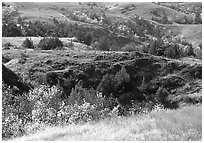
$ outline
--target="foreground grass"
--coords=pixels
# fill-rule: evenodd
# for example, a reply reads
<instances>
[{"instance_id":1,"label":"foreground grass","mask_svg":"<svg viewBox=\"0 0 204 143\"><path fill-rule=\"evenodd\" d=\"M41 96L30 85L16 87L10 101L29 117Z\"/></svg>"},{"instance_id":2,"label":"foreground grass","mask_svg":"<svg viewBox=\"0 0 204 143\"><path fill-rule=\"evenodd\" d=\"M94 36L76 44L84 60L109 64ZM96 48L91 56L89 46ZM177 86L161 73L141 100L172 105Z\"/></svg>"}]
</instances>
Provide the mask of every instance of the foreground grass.
<instances>
[{"instance_id":1,"label":"foreground grass","mask_svg":"<svg viewBox=\"0 0 204 143\"><path fill-rule=\"evenodd\" d=\"M138 141L145 140L155 141L162 140L172 140L176 141L187 140L202 140L202 106L197 106L187 106L177 110L155 110L148 114L126 117L114 117L105 119L98 122L91 122L81 125L69 125L62 127L49 127L35 134L26 136L19 138L14 139L15 141L32 140L30 141L57 140L59 141L64 140L96 140L100 141L111 140L129 140L127 141L136 140L140 140Z\"/></svg>"}]
</instances>

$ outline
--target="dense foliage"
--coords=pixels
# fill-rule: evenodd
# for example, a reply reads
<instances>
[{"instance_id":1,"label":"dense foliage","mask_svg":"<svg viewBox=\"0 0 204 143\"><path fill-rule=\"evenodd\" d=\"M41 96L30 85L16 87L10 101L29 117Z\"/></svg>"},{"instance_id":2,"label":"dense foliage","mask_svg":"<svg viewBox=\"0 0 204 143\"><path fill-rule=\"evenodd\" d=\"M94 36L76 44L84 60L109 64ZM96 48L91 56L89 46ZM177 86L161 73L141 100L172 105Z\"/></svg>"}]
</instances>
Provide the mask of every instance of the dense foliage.
<instances>
[{"instance_id":1,"label":"dense foliage","mask_svg":"<svg viewBox=\"0 0 204 143\"><path fill-rule=\"evenodd\" d=\"M71 91L70 95L65 99L61 99L62 92L61 88L56 86L49 87L44 85L40 85L39 87L36 87L28 93L26 94L15 96L9 86L3 84L2 99L3 106L2 115L3 139L6 139L34 132L41 128L44 125L57 125L72 124L83 123L89 121L102 119L106 117L118 115L133 115L142 112L144 108L150 110L157 103L153 101L147 102L132 102L131 106L126 107L122 105L118 99L119 95L123 94L129 90L129 85L130 77L124 66L115 74L106 74L103 78L98 86L97 90L90 88L83 88L83 82L79 81ZM164 103L160 99L164 92L160 93L159 91L158 96L159 105Z\"/></svg>"},{"instance_id":2,"label":"dense foliage","mask_svg":"<svg viewBox=\"0 0 204 143\"><path fill-rule=\"evenodd\" d=\"M30 37L30 39L29 39L27 38L23 41L22 46L22 47L27 48L35 49L34 48L33 42Z\"/></svg>"},{"instance_id":3,"label":"dense foliage","mask_svg":"<svg viewBox=\"0 0 204 143\"><path fill-rule=\"evenodd\" d=\"M62 47L63 45L62 41L58 38L48 37L46 37L41 40L40 41L38 44L38 48L42 50L51 50L55 49L59 47Z\"/></svg>"}]
</instances>

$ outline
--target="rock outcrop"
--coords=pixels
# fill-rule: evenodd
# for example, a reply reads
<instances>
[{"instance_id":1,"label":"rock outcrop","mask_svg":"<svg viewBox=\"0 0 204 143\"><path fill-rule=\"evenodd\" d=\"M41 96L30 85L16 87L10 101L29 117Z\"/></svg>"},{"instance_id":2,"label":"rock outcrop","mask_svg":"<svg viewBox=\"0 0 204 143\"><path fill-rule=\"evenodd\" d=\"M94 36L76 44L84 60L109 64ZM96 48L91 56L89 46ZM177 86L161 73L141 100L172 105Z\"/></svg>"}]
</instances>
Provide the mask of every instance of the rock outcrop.
<instances>
[{"instance_id":1,"label":"rock outcrop","mask_svg":"<svg viewBox=\"0 0 204 143\"><path fill-rule=\"evenodd\" d=\"M17 91L16 92L20 94L29 92L29 91L31 88L31 86L21 80L21 78L11 70L8 68L3 64L2 65L2 81L6 84L12 88L13 88Z\"/></svg>"}]
</instances>

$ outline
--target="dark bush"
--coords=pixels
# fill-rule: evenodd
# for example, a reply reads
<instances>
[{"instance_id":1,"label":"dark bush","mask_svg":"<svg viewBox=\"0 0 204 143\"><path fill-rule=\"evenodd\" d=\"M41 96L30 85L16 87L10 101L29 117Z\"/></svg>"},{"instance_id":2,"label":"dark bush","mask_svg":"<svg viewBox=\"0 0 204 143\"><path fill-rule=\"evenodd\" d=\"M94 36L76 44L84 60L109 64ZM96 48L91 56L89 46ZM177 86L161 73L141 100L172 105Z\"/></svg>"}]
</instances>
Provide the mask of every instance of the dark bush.
<instances>
[{"instance_id":1,"label":"dark bush","mask_svg":"<svg viewBox=\"0 0 204 143\"><path fill-rule=\"evenodd\" d=\"M202 50L202 43L201 43L197 46L199 46L200 50Z\"/></svg>"},{"instance_id":2,"label":"dark bush","mask_svg":"<svg viewBox=\"0 0 204 143\"><path fill-rule=\"evenodd\" d=\"M98 43L98 45L96 47L97 50L105 51L109 51L110 49L110 41L106 38L102 37Z\"/></svg>"},{"instance_id":3,"label":"dark bush","mask_svg":"<svg viewBox=\"0 0 204 143\"><path fill-rule=\"evenodd\" d=\"M171 47L170 47L166 49L164 53L165 56L171 58L175 58L175 52L173 48Z\"/></svg>"},{"instance_id":4,"label":"dark bush","mask_svg":"<svg viewBox=\"0 0 204 143\"><path fill-rule=\"evenodd\" d=\"M46 37L47 38L43 38L42 41L41 39L38 45L38 48L42 50L48 50L57 49L55 48L63 47L63 43L62 42L59 38L55 38L51 37L50 38Z\"/></svg>"},{"instance_id":5,"label":"dark bush","mask_svg":"<svg viewBox=\"0 0 204 143\"><path fill-rule=\"evenodd\" d=\"M12 48L13 45L9 42L5 42L7 43L2 44L3 50L9 50L11 46Z\"/></svg>"},{"instance_id":6,"label":"dark bush","mask_svg":"<svg viewBox=\"0 0 204 143\"><path fill-rule=\"evenodd\" d=\"M167 102L168 94L167 90L165 88L161 87L160 86L156 93L155 98L156 102L157 102L163 105Z\"/></svg>"},{"instance_id":7,"label":"dark bush","mask_svg":"<svg viewBox=\"0 0 204 143\"><path fill-rule=\"evenodd\" d=\"M131 44L126 44L123 48L122 46L122 51L133 52L131 51L136 51L137 49L136 50L136 45L133 43L129 43Z\"/></svg>"},{"instance_id":8,"label":"dark bush","mask_svg":"<svg viewBox=\"0 0 204 143\"><path fill-rule=\"evenodd\" d=\"M97 88L97 91L102 92L103 95L107 97L108 97L113 93L114 93L115 80L114 75L106 73L108 74L104 75L102 79Z\"/></svg>"},{"instance_id":9,"label":"dark bush","mask_svg":"<svg viewBox=\"0 0 204 143\"><path fill-rule=\"evenodd\" d=\"M2 55L2 63L6 63L10 61L12 58L10 56L6 55Z\"/></svg>"},{"instance_id":10,"label":"dark bush","mask_svg":"<svg viewBox=\"0 0 204 143\"><path fill-rule=\"evenodd\" d=\"M130 80L130 76L129 75L123 66L120 71L118 71L115 75L111 74L108 74L104 75L102 79L97 88L97 91L102 92L103 95L107 97L110 97L111 93L113 97L118 97L123 93L128 91L126 91L128 86L129 86L128 84Z\"/></svg>"},{"instance_id":11,"label":"dark bush","mask_svg":"<svg viewBox=\"0 0 204 143\"><path fill-rule=\"evenodd\" d=\"M71 41L72 42L67 42L64 46L68 48L73 48L74 47L74 43Z\"/></svg>"},{"instance_id":12,"label":"dark bush","mask_svg":"<svg viewBox=\"0 0 204 143\"><path fill-rule=\"evenodd\" d=\"M32 42L31 38L29 39L27 38L23 41L22 46L25 48L29 48L34 49L33 40Z\"/></svg>"}]
</instances>

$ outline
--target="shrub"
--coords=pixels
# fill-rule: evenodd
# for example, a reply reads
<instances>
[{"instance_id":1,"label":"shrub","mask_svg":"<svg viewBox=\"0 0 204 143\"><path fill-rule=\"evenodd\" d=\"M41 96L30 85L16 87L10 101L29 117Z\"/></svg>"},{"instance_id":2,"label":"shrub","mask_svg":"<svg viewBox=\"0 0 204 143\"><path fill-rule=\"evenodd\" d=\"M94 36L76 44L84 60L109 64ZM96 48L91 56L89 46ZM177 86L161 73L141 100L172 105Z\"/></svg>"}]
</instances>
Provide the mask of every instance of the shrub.
<instances>
[{"instance_id":1,"label":"shrub","mask_svg":"<svg viewBox=\"0 0 204 143\"><path fill-rule=\"evenodd\" d=\"M12 58L10 56L6 55L2 55L2 63L6 63L10 61Z\"/></svg>"},{"instance_id":2,"label":"shrub","mask_svg":"<svg viewBox=\"0 0 204 143\"><path fill-rule=\"evenodd\" d=\"M129 43L131 44L126 44L123 48L122 46L122 51L133 52L131 51L136 51L136 48L134 43Z\"/></svg>"},{"instance_id":3,"label":"shrub","mask_svg":"<svg viewBox=\"0 0 204 143\"><path fill-rule=\"evenodd\" d=\"M102 92L102 94L106 97L111 97L109 96L113 95L113 97L119 96L119 94L123 93L127 88L127 86L130 80L130 76L129 75L123 66L120 71L118 71L115 75L109 74L104 75L102 79L97 88L97 91ZM117 95L116 93L117 91Z\"/></svg>"},{"instance_id":4,"label":"shrub","mask_svg":"<svg viewBox=\"0 0 204 143\"><path fill-rule=\"evenodd\" d=\"M115 84L115 79L114 75L106 73L108 74L104 75L97 88L97 91L101 92L104 96L109 97L110 97L111 94L114 93L115 87L114 88Z\"/></svg>"},{"instance_id":5,"label":"shrub","mask_svg":"<svg viewBox=\"0 0 204 143\"><path fill-rule=\"evenodd\" d=\"M29 39L27 38L23 41L22 46L22 47L27 48L35 49L34 48L33 42L30 37L30 39Z\"/></svg>"},{"instance_id":6,"label":"shrub","mask_svg":"<svg viewBox=\"0 0 204 143\"><path fill-rule=\"evenodd\" d=\"M156 93L155 98L156 102L158 102L160 104L165 105L166 101L167 103L168 94L167 90L165 88L161 87L160 86Z\"/></svg>"},{"instance_id":7,"label":"shrub","mask_svg":"<svg viewBox=\"0 0 204 143\"><path fill-rule=\"evenodd\" d=\"M27 94L21 97L22 96L15 97L11 92L10 88L3 86L2 97L2 129L2 133L3 139L8 139L14 137L20 136L26 134L30 132L33 133L39 129L36 128L46 125L55 125L83 123L92 120L97 120L105 117L110 115L110 110L107 108L112 104L109 100L104 98L98 94L94 89L87 89L83 88L81 82L79 82L72 91L69 98L67 103L67 101L62 101L60 96L62 92L55 86L49 87L43 85L34 89Z\"/></svg>"},{"instance_id":8,"label":"shrub","mask_svg":"<svg viewBox=\"0 0 204 143\"><path fill-rule=\"evenodd\" d=\"M188 49L188 53L187 51L188 56L194 56L195 57L196 56L194 52L194 50L191 44L190 46L189 44Z\"/></svg>"},{"instance_id":9,"label":"shrub","mask_svg":"<svg viewBox=\"0 0 204 143\"><path fill-rule=\"evenodd\" d=\"M149 53L155 55L157 55L157 49L159 46L159 44L157 40L151 40L150 43Z\"/></svg>"},{"instance_id":10,"label":"shrub","mask_svg":"<svg viewBox=\"0 0 204 143\"><path fill-rule=\"evenodd\" d=\"M41 40L40 41L38 44L38 48L42 50L49 50L56 49L58 47L62 47L63 45L62 41L58 38L49 37L51 38L45 37L47 38L44 38Z\"/></svg>"},{"instance_id":11,"label":"shrub","mask_svg":"<svg viewBox=\"0 0 204 143\"><path fill-rule=\"evenodd\" d=\"M12 93L11 89L4 84L2 84L2 138L5 139L18 136L23 134L25 131L24 127L28 120L29 121L31 118L31 111L32 107L30 105L28 100L26 96L20 97L22 96L14 96Z\"/></svg>"},{"instance_id":12,"label":"shrub","mask_svg":"<svg viewBox=\"0 0 204 143\"><path fill-rule=\"evenodd\" d=\"M125 82L126 83L128 83L130 81L130 77L126 70L124 66L123 66L120 71L116 73L115 78L115 80L119 83L117 84L121 84Z\"/></svg>"},{"instance_id":13,"label":"shrub","mask_svg":"<svg viewBox=\"0 0 204 143\"><path fill-rule=\"evenodd\" d=\"M11 46L12 48L13 45L9 42L4 43L2 46L4 51L5 50L9 50Z\"/></svg>"},{"instance_id":14,"label":"shrub","mask_svg":"<svg viewBox=\"0 0 204 143\"><path fill-rule=\"evenodd\" d=\"M201 42L198 46L202 52L202 44Z\"/></svg>"},{"instance_id":15,"label":"shrub","mask_svg":"<svg viewBox=\"0 0 204 143\"><path fill-rule=\"evenodd\" d=\"M50 124L50 123L55 124L57 119L57 114L55 113L59 110L60 106L61 99L60 98L60 90L55 86L54 86L50 88L46 86L41 86L38 88L36 88L28 94L29 100L33 105L32 114L32 120L33 122Z\"/></svg>"},{"instance_id":16,"label":"shrub","mask_svg":"<svg viewBox=\"0 0 204 143\"><path fill-rule=\"evenodd\" d=\"M175 58L175 52L173 48L171 47L167 48L164 52L164 55L167 57L171 58Z\"/></svg>"},{"instance_id":17,"label":"shrub","mask_svg":"<svg viewBox=\"0 0 204 143\"><path fill-rule=\"evenodd\" d=\"M26 61L28 57L28 55L26 55L25 51L21 53L20 54L20 58L18 62L19 63L24 64Z\"/></svg>"},{"instance_id":18,"label":"shrub","mask_svg":"<svg viewBox=\"0 0 204 143\"><path fill-rule=\"evenodd\" d=\"M72 41L67 43L66 42L65 47L69 48L73 48L74 47L74 43Z\"/></svg>"}]
</instances>

